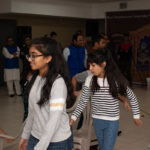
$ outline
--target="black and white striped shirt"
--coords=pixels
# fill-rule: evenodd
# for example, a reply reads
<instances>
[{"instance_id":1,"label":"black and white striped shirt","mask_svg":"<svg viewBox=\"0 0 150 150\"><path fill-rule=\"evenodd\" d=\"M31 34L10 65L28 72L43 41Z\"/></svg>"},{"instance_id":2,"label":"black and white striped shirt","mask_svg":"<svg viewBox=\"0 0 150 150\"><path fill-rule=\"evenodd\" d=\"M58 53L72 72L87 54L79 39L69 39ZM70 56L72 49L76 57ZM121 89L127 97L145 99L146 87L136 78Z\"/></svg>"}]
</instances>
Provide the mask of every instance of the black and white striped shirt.
<instances>
[{"instance_id":1,"label":"black and white striped shirt","mask_svg":"<svg viewBox=\"0 0 150 150\"><path fill-rule=\"evenodd\" d=\"M109 86L106 77L105 79L101 78L98 78L98 83L100 86L100 90L96 91L92 97L91 98L92 117L94 118L106 120L119 120L120 115L119 114L119 100L115 98L110 94L109 90ZM90 83L93 76L94 75L89 75L86 80L82 90L82 94L80 100L80 101L71 118L75 121L80 114L86 106L87 103L90 99ZM133 118L135 119L139 119L140 117L140 112L138 102L136 97L132 90L128 87L127 90L127 98L129 99L133 114Z\"/></svg>"}]
</instances>

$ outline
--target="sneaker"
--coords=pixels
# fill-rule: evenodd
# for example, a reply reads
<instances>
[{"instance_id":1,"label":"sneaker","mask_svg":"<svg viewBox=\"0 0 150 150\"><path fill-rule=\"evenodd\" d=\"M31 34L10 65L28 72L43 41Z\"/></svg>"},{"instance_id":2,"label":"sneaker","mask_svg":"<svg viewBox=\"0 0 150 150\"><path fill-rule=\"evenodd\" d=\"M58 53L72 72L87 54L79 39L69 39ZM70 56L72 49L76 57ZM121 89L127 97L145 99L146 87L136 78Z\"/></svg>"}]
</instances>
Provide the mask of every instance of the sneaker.
<instances>
[{"instance_id":1,"label":"sneaker","mask_svg":"<svg viewBox=\"0 0 150 150\"><path fill-rule=\"evenodd\" d=\"M14 94L10 94L9 97L14 97Z\"/></svg>"},{"instance_id":2,"label":"sneaker","mask_svg":"<svg viewBox=\"0 0 150 150\"><path fill-rule=\"evenodd\" d=\"M118 136L120 136L122 132L121 130L119 131L118 132Z\"/></svg>"}]
</instances>

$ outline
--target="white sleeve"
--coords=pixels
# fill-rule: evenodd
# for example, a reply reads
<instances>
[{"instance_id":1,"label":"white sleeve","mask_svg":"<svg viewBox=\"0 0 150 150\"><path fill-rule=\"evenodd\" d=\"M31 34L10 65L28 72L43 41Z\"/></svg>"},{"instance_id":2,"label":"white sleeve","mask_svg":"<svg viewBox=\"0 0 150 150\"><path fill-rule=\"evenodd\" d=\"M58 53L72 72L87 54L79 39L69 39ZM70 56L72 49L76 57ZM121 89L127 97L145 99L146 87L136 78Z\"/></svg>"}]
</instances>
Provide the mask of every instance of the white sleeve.
<instances>
[{"instance_id":1,"label":"white sleeve","mask_svg":"<svg viewBox=\"0 0 150 150\"><path fill-rule=\"evenodd\" d=\"M68 58L70 54L70 51L68 47L67 47L63 50L63 54L66 61L68 61Z\"/></svg>"},{"instance_id":2,"label":"white sleeve","mask_svg":"<svg viewBox=\"0 0 150 150\"><path fill-rule=\"evenodd\" d=\"M76 108L71 117L71 120L72 118L75 122L76 120L79 116L86 106L90 98L91 94L91 90L90 86L91 80L93 76L92 74L90 75L86 78L86 79L82 89L82 93L80 99L80 100Z\"/></svg>"},{"instance_id":3,"label":"white sleeve","mask_svg":"<svg viewBox=\"0 0 150 150\"><path fill-rule=\"evenodd\" d=\"M63 110L66 104L67 92L67 88L65 83L63 79L62 78L58 78L54 83L52 87L51 94L49 102L49 109L50 109L49 113L49 117L46 124L45 123L45 128L44 128L42 133L43 133L39 141L35 147L34 150L47 150L47 148L51 140L58 128L60 124L61 119L63 112Z\"/></svg>"},{"instance_id":4,"label":"white sleeve","mask_svg":"<svg viewBox=\"0 0 150 150\"><path fill-rule=\"evenodd\" d=\"M17 57L21 56L20 55L20 49L17 45L17 50L16 54L17 52Z\"/></svg>"},{"instance_id":5,"label":"white sleeve","mask_svg":"<svg viewBox=\"0 0 150 150\"><path fill-rule=\"evenodd\" d=\"M136 96L132 90L128 87L127 88L127 96L130 102L131 108L132 108L133 118L135 119L139 119L140 117L140 110L138 101Z\"/></svg>"},{"instance_id":6,"label":"white sleeve","mask_svg":"<svg viewBox=\"0 0 150 150\"><path fill-rule=\"evenodd\" d=\"M3 47L2 52L5 57L10 59L13 58L14 58L14 56L8 52L7 48Z\"/></svg>"},{"instance_id":7,"label":"white sleeve","mask_svg":"<svg viewBox=\"0 0 150 150\"><path fill-rule=\"evenodd\" d=\"M29 135L30 136L33 123L33 118L34 120L30 107L29 108L28 116L26 122L26 123L24 127L23 132L21 136L23 139L29 139Z\"/></svg>"},{"instance_id":8,"label":"white sleeve","mask_svg":"<svg viewBox=\"0 0 150 150\"><path fill-rule=\"evenodd\" d=\"M90 97L91 93L90 88L89 88L84 85L82 89L82 93L80 99L80 100L76 108L71 117L72 120L76 121L76 120L80 115L82 111L83 111L87 104L90 99Z\"/></svg>"}]
</instances>

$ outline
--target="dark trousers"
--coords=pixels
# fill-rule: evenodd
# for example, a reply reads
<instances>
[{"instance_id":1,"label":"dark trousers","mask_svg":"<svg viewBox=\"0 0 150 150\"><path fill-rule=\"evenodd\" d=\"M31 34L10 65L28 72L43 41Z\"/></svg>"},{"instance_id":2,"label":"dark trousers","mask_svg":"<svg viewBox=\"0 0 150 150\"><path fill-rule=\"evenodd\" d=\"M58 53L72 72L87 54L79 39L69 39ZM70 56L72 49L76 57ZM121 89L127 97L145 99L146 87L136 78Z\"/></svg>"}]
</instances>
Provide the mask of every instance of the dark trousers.
<instances>
[{"instance_id":1,"label":"dark trousers","mask_svg":"<svg viewBox=\"0 0 150 150\"><path fill-rule=\"evenodd\" d=\"M73 146L73 136L72 135L67 139L65 140L60 142L50 143L47 149L48 150L72 150ZM28 143L27 150L34 150L34 148L39 141L39 140L31 135L30 136Z\"/></svg>"}]
</instances>

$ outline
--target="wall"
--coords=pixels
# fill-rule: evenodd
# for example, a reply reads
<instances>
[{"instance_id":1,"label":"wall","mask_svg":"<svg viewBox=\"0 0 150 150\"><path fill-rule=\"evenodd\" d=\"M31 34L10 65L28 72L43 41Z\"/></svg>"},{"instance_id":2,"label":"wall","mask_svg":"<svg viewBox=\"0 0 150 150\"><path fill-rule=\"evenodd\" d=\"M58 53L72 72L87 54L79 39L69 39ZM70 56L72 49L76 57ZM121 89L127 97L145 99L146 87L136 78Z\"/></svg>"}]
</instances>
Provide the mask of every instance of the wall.
<instances>
[{"instance_id":1,"label":"wall","mask_svg":"<svg viewBox=\"0 0 150 150\"><path fill-rule=\"evenodd\" d=\"M124 10L122 11L135 10L143 10L150 9L150 0L133 0L130 1L126 0L121 2L127 2L127 9L121 9L119 8L120 4L120 1L111 2L95 3L88 3L79 1L77 2L74 0L75 1L55 0L56 1L52 0L1 0L0 3L0 13L11 13L28 14L32 14L50 16L69 17L89 19L101 19L105 17L105 13L108 12L113 11L117 11Z\"/></svg>"},{"instance_id":2,"label":"wall","mask_svg":"<svg viewBox=\"0 0 150 150\"><path fill-rule=\"evenodd\" d=\"M37 1L32 0L28 1L20 0L12 0L11 3L11 12L14 13L34 14L38 14L50 16L56 16L67 17L84 18L91 18L91 11L92 5L90 4L74 2L69 2L54 0L56 1L50 1L52 0L47 1L35 0Z\"/></svg>"},{"instance_id":3,"label":"wall","mask_svg":"<svg viewBox=\"0 0 150 150\"><path fill-rule=\"evenodd\" d=\"M3 19L16 20L17 27L18 26L31 26L32 28L32 36L33 38L41 36L45 36L44 35L53 31L57 32L58 36L58 40L62 45L63 48L69 44L71 43L72 35L78 30L84 31L82 32L85 33L85 23L86 21L82 19L83 20L79 19L63 18L53 17L37 16L25 15L21 15L11 14L9 15L0 15L0 19ZM0 47L0 63L1 61L0 68L0 79L1 77L0 85L4 84L3 77L3 67L2 62L1 45ZM5 37L2 37L1 41L0 39L0 44L4 45L3 41L5 40ZM22 69L22 64L20 61L20 69ZM8 29L7 31L3 32L8 34Z\"/></svg>"},{"instance_id":4,"label":"wall","mask_svg":"<svg viewBox=\"0 0 150 150\"><path fill-rule=\"evenodd\" d=\"M7 13L11 11L11 0L0 0L0 13Z\"/></svg>"},{"instance_id":5,"label":"wall","mask_svg":"<svg viewBox=\"0 0 150 150\"><path fill-rule=\"evenodd\" d=\"M120 2L119 1L115 2L103 3L94 3L92 6L92 18L95 19L101 18L105 18L105 14L106 12L117 11L123 11L138 10L149 10L150 8L150 0L134 0L132 1L126 1L127 3L127 9L121 9L119 8L120 4Z\"/></svg>"},{"instance_id":6,"label":"wall","mask_svg":"<svg viewBox=\"0 0 150 150\"><path fill-rule=\"evenodd\" d=\"M99 22L99 33L105 33L105 20L104 19L100 19Z\"/></svg>"},{"instance_id":7,"label":"wall","mask_svg":"<svg viewBox=\"0 0 150 150\"><path fill-rule=\"evenodd\" d=\"M12 14L14 15L0 15L0 19L15 19L17 22L17 26L32 26L32 36L33 38L37 37L42 36L53 31L57 32L58 36L58 41L60 41L63 47L64 47L70 43L72 38L72 35L78 30L84 31L82 32L85 33L85 23L86 21L82 19L83 20L79 19L63 18L61 18L40 16L22 15L18 15Z\"/></svg>"}]
</instances>

